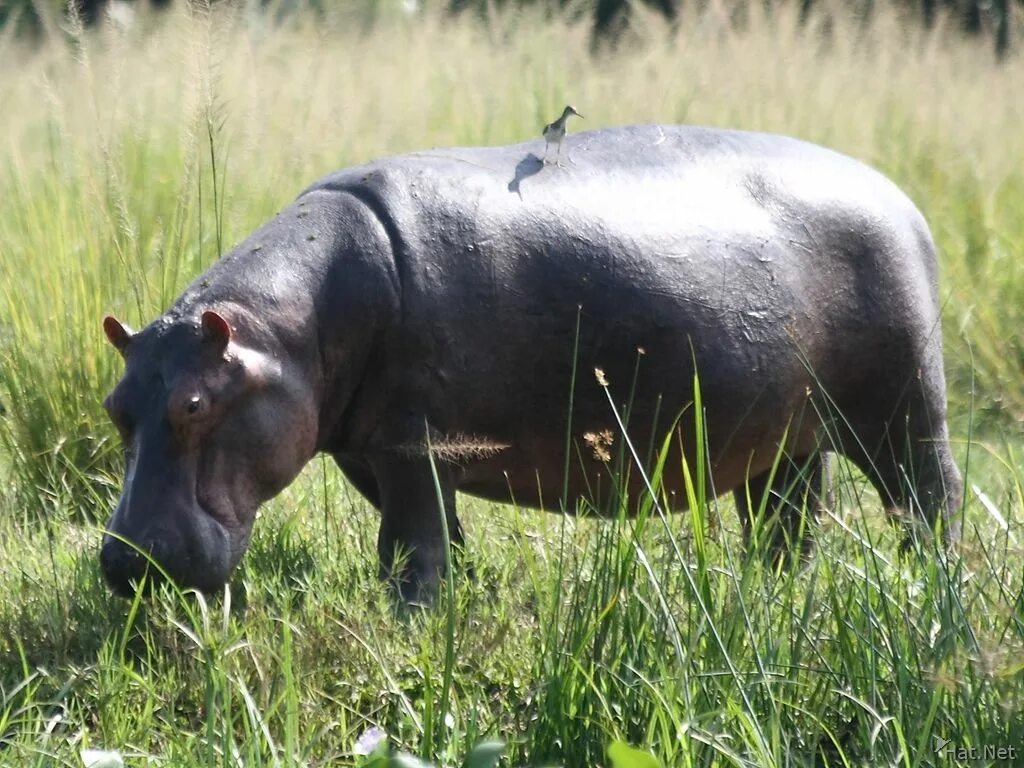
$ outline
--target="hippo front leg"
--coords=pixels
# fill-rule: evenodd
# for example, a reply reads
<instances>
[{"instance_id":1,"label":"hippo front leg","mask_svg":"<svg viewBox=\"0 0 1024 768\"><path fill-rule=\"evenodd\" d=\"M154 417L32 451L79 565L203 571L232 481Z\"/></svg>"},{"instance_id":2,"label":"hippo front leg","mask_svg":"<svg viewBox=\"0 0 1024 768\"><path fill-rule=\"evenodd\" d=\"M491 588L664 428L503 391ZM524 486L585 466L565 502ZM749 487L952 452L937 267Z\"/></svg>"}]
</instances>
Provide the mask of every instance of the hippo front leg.
<instances>
[{"instance_id":1,"label":"hippo front leg","mask_svg":"<svg viewBox=\"0 0 1024 768\"><path fill-rule=\"evenodd\" d=\"M455 510L455 479L453 469L442 461L435 462L438 482L434 480L430 460L425 457L411 457L389 454L369 460L378 485L380 496L381 523L378 540L381 576L394 580L404 600L412 602L431 599L447 567L443 523L447 525L450 543L454 546L463 544L463 535Z\"/></svg>"},{"instance_id":2,"label":"hippo front leg","mask_svg":"<svg viewBox=\"0 0 1024 768\"><path fill-rule=\"evenodd\" d=\"M368 462L362 459L336 454L334 458L346 479L372 506L379 510L381 506L379 485Z\"/></svg>"},{"instance_id":3,"label":"hippo front leg","mask_svg":"<svg viewBox=\"0 0 1024 768\"><path fill-rule=\"evenodd\" d=\"M826 507L832 506L831 476L827 456L819 453L802 459L783 459L774 473L767 471L750 479L733 492L743 529L744 546L750 547L761 525L764 536L762 551L776 562L783 561L797 553L805 557L810 554L813 542L805 517L805 511L815 517ZM757 511L763 508L766 519L757 520Z\"/></svg>"}]
</instances>

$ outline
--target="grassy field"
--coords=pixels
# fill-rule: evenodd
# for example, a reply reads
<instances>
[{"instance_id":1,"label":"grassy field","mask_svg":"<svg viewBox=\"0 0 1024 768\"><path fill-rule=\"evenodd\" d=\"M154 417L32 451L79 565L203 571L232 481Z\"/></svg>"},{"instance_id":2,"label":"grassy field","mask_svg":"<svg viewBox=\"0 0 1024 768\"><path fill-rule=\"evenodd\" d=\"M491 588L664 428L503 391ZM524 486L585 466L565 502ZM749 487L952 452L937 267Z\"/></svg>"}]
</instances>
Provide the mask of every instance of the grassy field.
<instances>
[{"instance_id":1,"label":"grassy field","mask_svg":"<svg viewBox=\"0 0 1024 768\"><path fill-rule=\"evenodd\" d=\"M671 30L643 14L619 51L592 50L586 26L535 14L456 19L383 10L273 24L259 14L190 15L181 9L128 29L64 30L38 50L0 37L0 367L0 663L0 766L81 765L81 749L118 749L129 766L306 766L371 764L352 752L359 735L380 726L390 746L439 765L458 765L480 741L505 740L505 765L611 766L607 745L621 739L655 755L666 766L937 766L958 764L956 753L935 754L935 738L961 750L1005 749L969 763L1007 767L1024 761L1024 375L1024 100L1024 59L996 65L988 48L960 42L942 27L925 35L884 14L867 28L838 14L801 28L786 10L737 30L715 4ZM804 568L774 574L741 552L733 504L699 498L692 514L598 523L462 499L475 580L457 578L455 595L431 611L397 611L376 576L376 514L325 461L315 460L296 484L262 511L251 548L226 594L207 600L168 591L143 604L109 597L96 568L100 528L119 489L118 448L99 403L120 372L120 360L101 338L100 319L111 311L137 328L158 314L193 276L319 175L381 155L430 146L512 142L533 136L568 101L586 115L585 127L645 122L684 122L776 131L823 143L863 159L892 176L925 211L940 249L952 434L967 483L965 544L951 557L923 541L903 556L863 478L838 466L838 501L817 532L817 552ZM649 765L635 755L614 768Z\"/></svg>"}]
</instances>

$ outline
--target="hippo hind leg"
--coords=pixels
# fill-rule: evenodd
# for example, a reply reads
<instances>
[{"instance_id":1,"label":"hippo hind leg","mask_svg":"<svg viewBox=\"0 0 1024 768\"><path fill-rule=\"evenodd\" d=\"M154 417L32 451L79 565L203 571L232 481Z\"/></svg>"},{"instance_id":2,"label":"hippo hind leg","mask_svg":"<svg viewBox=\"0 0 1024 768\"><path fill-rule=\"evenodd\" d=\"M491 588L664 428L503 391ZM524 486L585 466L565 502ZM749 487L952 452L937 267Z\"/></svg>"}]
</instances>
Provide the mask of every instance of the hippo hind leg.
<instances>
[{"instance_id":1,"label":"hippo hind leg","mask_svg":"<svg viewBox=\"0 0 1024 768\"><path fill-rule=\"evenodd\" d=\"M436 485L429 458L423 457L410 457L394 454L375 456L368 461L380 491L381 524L378 539L381 576L394 582L402 598L408 602L429 601L433 596L445 571L448 558L445 549L444 531L439 500L443 506L444 520L451 545L461 549L463 533L455 511L456 480L453 467L440 461L434 462L439 481Z\"/></svg>"},{"instance_id":2,"label":"hippo hind leg","mask_svg":"<svg viewBox=\"0 0 1024 768\"><path fill-rule=\"evenodd\" d=\"M812 544L806 518L807 511L815 518L820 511L829 486L827 458L818 452L802 458L783 458L774 472L769 470L749 479L748 483L733 492L742 525L745 546L764 553L776 562L783 561L797 551L803 556L809 554Z\"/></svg>"},{"instance_id":3,"label":"hippo hind leg","mask_svg":"<svg viewBox=\"0 0 1024 768\"><path fill-rule=\"evenodd\" d=\"M879 494L891 517L902 520L908 527L908 545L915 526L922 523L934 531L941 521L946 542L957 541L960 536L960 508L962 500L963 482L952 455L945 416L945 399L934 387L928 387L920 380L911 386L894 411L895 415L879 428L877 420L862 419L860 424L852 421L843 440L842 452L863 472Z\"/></svg>"}]
</instances>

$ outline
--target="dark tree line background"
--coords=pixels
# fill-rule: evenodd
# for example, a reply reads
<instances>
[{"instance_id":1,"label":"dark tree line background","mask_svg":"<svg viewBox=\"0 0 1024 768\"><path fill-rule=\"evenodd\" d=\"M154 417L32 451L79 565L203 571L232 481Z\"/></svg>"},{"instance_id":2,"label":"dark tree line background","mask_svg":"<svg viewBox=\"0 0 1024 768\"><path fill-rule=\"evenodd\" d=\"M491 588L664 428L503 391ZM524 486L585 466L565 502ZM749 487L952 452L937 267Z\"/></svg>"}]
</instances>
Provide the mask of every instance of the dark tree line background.
<instances>
[{"instance_id":1,"label":"dark tree line background","mask_svg":"<svg viewBox=\"0 0 1024 768\"><path fill-rule=\"evenodd\" d=\"M865 19L869 19L876 8L886 4L902 6L927 27L933 26L941 13L951 14L965 35L990 39L999 58L1007 55L1011 49L1015 16L1020 16L1019 8L1024 8L1024 0L845 0L851 9ZM452 12L474 11L486 13L489 7L544 4L554 8L565 8L590 16L596 41L614 40L627 26L632 8L637 2L658 11L671 21L678 19L682 10L689 5L706 8L717 0L591 0L590 4L577 0L443 0ZM110 0L0 0L0 29L16 22L18 31L27 34L38 33L42 26L38 9L48 7L56 14L67 13L67 7L73 2L83 23L90 25L101 19ZM806 18L829 0L725 0L725 6L739 15L751 5L760 4L768 11L787 4L799 3L801 16ZM323 11L335 4L329 0L257 0L280 15L303 10ZM121 0L134 4L142 3L159 8L168 6L173 0ZM243 2L247 0L203 0L211 2ZM371 12L374 0L364 3ZM199 2L199 0L179 0L179 2Z\"/></svg>"},{"instance_id":2,"label":"dark tree line background","mask_svg":"<svg viewBox=\"0 0 1024 768\"><path fill-rule=\"evenodd\" d=\"M917 17L922 25L933 27L941 13L948 13L954 17L965 34L978 37L989 36L1000 59L1010 51L1012 22L1015 14L1013 6L1024 7L1024 0L845 0L849 7L864 19L869 20L876 8L887 4L901 6ZM628 22L628 16L635 2L639 2L662 13L669 20L676 20L685 6L696 6L704 10L716 0L592 0L591 10L596 38L614 38ZM739 13L750 6L758 3L768 11L788 4L799 3L801 17L806 19L821 5L827 4L825 0L727 0L725 6ZM576 0L502 0L450 0L449 6L456 11L474 8L485 10L491 4L498 6L543 2L564 7L580 7Z\"/></svg>"}]
</instances>

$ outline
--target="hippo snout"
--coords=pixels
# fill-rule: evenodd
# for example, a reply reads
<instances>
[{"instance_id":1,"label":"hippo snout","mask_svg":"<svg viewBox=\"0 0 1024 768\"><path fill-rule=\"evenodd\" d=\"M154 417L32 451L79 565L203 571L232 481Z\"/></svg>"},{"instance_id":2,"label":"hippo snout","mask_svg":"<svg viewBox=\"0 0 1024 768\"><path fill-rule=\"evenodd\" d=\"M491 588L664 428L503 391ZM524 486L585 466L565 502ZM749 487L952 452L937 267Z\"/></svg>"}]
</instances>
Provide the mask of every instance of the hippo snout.
<instances>
[{"instance_id":1,"label":"hippo snout","mask_svg":"<svg viewBox=\"0 0 1024 768\"><path fill-rule=\"evenodd\" d=\"M145 575L147 588L151 588L168 577L181 588L195 588L207 593L219 590L228 579L232 566L226 532L212 520L207 520L200 526L191 526L188 530L172 529L155 530L147 535L132 536L118 533L104 535L100 553L100 563L103 576L113 592L121 596L130 597L134 595L138 584Z\"/></svg>"},{"instance_id":2,"label":"hippo snout","mask_svg":"<svg viewBox=\"0 0 1024 768\"><path fill-rule=\"evenodd\" d=\"M146 585L152 588L155 583L164 580L159 568L153 567L151 560L158 562L164 569L168 570L166 563L170 562L166 546L159 540L144 544L129 543L121 539L109 535L103 537L103 544L99 551L99 565L103 572L103 577L114 593L123 597L130 597L135 594L135 589L145 574L148 578Z\"/></svg>"},{"instance_id":3,"label":"hippo snout","mask_svg":"<svg viewBox=\"0 0 1024 768\"><path fill-rule=\"evenodd\" d=\"M149 561L139 549L109 535L104 535L100 556L101 569L107 583L117 595L131 597L135 591L135 584L143 577L149 566ZM159 575L155 570L153 575Z\"/></svg>"}]
</instances>

